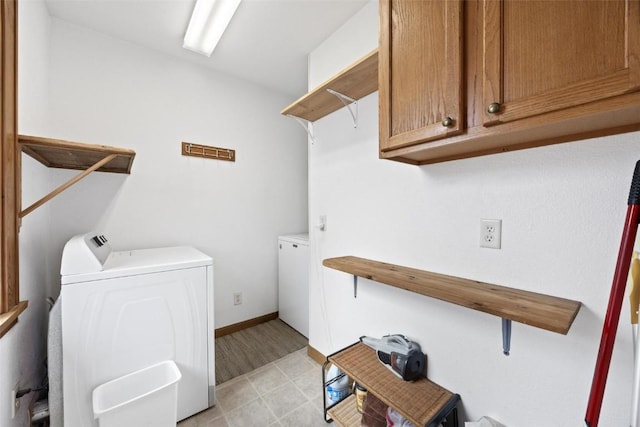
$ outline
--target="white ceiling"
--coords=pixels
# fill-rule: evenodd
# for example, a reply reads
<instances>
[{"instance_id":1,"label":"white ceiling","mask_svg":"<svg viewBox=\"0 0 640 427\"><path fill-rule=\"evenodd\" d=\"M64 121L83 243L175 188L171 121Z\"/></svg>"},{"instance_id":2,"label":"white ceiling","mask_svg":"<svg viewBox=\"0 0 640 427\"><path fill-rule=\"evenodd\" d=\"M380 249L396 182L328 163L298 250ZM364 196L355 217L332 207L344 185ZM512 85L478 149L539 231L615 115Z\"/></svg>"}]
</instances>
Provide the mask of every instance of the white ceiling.
<instances>
[{"instance_id":1,"label":"white ceiling","mask_svg":"<svg viewBox=\"0 0 640 427\"><path fill-rule=\"evenodd\" d=\"M199 64L254 82L297 98L307 91L307 55L370 0L243 0L215 51L209 58L182 48L182 42L195 0L45 0L51 16L79 25L189 61Z\"/></svg>"}]
</instances>

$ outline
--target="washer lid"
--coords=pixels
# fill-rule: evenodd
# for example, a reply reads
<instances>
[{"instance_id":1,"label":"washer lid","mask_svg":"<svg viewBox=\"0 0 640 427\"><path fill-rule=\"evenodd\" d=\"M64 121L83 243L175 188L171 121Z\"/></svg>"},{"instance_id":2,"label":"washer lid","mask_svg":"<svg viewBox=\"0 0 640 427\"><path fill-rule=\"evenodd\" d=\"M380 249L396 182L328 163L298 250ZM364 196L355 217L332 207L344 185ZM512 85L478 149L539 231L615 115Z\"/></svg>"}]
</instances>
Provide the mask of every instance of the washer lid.
<instances>
[{"instance_id":1,"label":"washer lid","mask_svg":"<svg viewBox=\"0 0 640 427\"><path fill-rule=\"evenodd\" d=\"M158 248L127 251L111 252L101 271L86 272L75 274L63 275L61 279L62 285L144 274L213 265L212 258L192 247L183 246L179 247Z\"/></svg>"}]
</instances>

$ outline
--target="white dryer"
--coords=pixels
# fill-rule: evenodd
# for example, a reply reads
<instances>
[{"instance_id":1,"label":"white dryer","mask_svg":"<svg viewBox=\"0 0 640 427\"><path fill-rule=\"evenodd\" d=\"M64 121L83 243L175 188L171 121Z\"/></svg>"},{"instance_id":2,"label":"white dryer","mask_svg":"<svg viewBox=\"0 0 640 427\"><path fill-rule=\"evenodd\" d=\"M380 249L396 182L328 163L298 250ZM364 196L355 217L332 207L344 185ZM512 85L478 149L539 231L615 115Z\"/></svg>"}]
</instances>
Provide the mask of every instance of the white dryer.
<instances>
[{"instance_id":1,"label":"white dryer","mask_svg":"<svg viewBox=\"0 0 640 427\"><path fill-rule=\"evenodd\" d=\"M178 386L177 421L213 406L215 397L213 290L213 263L210 257L191 247L176 247L114 252L104 237L94 232L73 237L64 247L61 266L62 285L61 290L62 352L64 427L81 427L98 426L92 411L92 392L99 385L129 373L165 360L174 360L183 376Z\"/></svg>"}]
</instances>

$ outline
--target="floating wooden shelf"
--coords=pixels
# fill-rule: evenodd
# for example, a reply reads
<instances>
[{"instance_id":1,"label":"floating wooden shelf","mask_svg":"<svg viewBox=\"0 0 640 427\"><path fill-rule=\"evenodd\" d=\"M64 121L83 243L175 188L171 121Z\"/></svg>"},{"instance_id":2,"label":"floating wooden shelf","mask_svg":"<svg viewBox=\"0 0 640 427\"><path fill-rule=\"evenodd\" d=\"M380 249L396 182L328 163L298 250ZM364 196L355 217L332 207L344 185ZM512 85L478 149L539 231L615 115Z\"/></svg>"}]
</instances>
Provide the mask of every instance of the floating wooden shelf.
<instances>
[{"instance_id":1,"label":"floating wooden shelf","mask_svg":"<svg viewBox=\"0 0 640 427\"><path fill-rule=\"evenodd\" d=\"M329 89L356 100L375 92L378 88L378 53L376 49L349 67L345 69L296 101L281 111L281 114L300 118L312 122L317 120L343 107L344 103L335 95L326 90Z\"/></svg>"},{"instance_id":2,"label":"floating wooden shelf","mask_svg":"<svg viewBox=\"0 0 640 427\"><path fill-rule=\"evenodd\" d=\"M455 409L460 397L425 377L420 378L414 381L405 381L396 376L379 361L374 350L361 343L357 343L328 357L328 361L336 366L349 377L372 393L387 405L393 408L417 426L428 426L437 425ZM328 410L329 415L342 426L359 426L360 415L357 413L355 399L348 398L340 404Z\"/></svg>"},{"instance_id":3,"label":"floating wooden shelf","mask_svg":"<svg viewBox=\"0 0 640 427\"><path fill-rule=\"evenodd\" d=\"M18 140L22 151L48 167L70 169L83 171L22 211L18 213L18 217L22 218L94 171L130 174L132 164L136 153L132 150L107 146L81 143L33 136L19 135Z\"/></svg>"},{"instance_id":4,"label":"floating wooden shelf","mask_svg":"<svg viewBox=\"0 0 640 427\"><path fill-rule=\"evenodd\" d=\"M581 306L582 302L521 290L411 268L350 256L325 259L323 265L330 268L410 291L511 320L562 334L567 334Z\"/></svg>"},{"instance_id":5,"label":"floating wooden shelf","mask_svg":"<svg viewBox=\"0 0 640 427\"><path fill-rule=\"evenodd\" d=\"M98 168L97 171L129 174L136 153L132 150L101 145L88 144L33 136L19 135L18 140L22 147L22 151L48 167L81 170L86 170L109 155L116 154L115 158Z\"/></svg>"}]
</instances>

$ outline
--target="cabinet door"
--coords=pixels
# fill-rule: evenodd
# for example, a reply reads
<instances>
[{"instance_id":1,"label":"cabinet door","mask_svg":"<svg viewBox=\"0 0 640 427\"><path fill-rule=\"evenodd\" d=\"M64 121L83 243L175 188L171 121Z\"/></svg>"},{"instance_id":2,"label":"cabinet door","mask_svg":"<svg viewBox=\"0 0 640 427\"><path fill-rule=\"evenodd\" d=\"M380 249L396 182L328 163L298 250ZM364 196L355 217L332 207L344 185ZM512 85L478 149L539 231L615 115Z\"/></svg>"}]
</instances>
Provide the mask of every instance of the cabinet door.
<instances>
[{"instance_id":1,"label":"cabinet door","mask_svg":"<svg viewBox=\"0 0 640 427\"><path fill-rule=\"evenodd\" d=\"M640 88L640 3L636 0L586 1L582 0L556 1L484 0L483 9L484 74L483 79L483 125L488 126L569 108L635 91Z\"/></svg>"},{"instance_id":2,"label":"cabinet door","mask_svg":"<svg viewBox=\"0 0 640 427\"><path fill-rule=\"evenodd\" d=\"M379 94L380 148L384 151L408 146L421 142L433 140L460 133L465 124L462 96L462 3L458 0L380 0Z\"/></svg>"}]
</instances>

